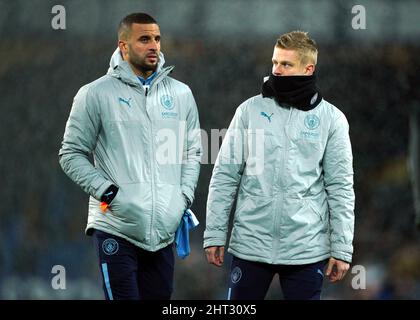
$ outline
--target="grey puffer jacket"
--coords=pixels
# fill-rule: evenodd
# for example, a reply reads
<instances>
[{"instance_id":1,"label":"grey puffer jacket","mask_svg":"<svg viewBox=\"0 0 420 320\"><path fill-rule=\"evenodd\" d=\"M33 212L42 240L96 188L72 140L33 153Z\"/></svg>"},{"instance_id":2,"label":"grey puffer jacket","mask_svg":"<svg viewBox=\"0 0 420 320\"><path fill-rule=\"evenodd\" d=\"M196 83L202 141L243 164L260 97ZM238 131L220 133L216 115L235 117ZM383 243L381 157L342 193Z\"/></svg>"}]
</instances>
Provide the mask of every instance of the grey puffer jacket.
<instances>
[{"instance_id":1,"label":"grey puffer jacket","mask_svg":"<svg viewBox=\"0 0 420 320\"><path fill-rule=\"evenodd\" d=\"M187 204L187 198L192 204L200 169L201 151L201 137L197 107L191 91L188 86L168 76L174 67L163 68L164 59L161 53L157 73L149 89L145 90L127 62L123 61L118 48L112 56L108 73L95 81L82 87L75 97L59 153L60 163L65 173L85 191L90 195L89 210L86 232L90 234L93 228L98 229L123 238L148 251L155 251L173 242L175 233ZM119 190L109 209L103 214L100 209L100 197L111 184L118 186ZM88 160L91 153L93 157L93 164Z\"/></svg>"}]
</instances>

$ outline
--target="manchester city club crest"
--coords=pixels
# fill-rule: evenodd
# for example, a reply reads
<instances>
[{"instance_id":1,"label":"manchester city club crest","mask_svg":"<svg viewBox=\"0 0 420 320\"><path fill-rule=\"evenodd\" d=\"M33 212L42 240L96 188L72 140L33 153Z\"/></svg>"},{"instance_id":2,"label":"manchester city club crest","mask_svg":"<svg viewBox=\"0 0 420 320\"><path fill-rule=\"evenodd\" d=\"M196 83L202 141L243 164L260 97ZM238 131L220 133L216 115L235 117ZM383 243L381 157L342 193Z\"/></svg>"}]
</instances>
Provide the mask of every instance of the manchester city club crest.
<instances>
[{"instance_id":1,"label":"manchester city club crest","mask_svg":"<svg viewBox=\"0 0 420 320\"><path fill-rule=\"evenodd\" d=\"M163 95L162 97L161 95L160 101L163 107L168 110L172 110L174 108L174 104L173 97L169 95Z\"/></svg>"},{"instance_id":2,"label":"manchester city club crest","mask_svg":"<svg viewBox=\"0 0 420 320\"><path fill-rule=\"evenodd\" d=\"M319 127L320 121L318 117L314 114L310 114L305 117L304 122L305 125L308 129L313 130Z\"/></svg>"},{"instance_id":3,"label":"manchester city club crest","mask_svg":"<svg viewBox=\"0 0 420 320\"><path fill-rule=\"evenodd\" d=\"M112 255L116 253L118 251L119 247L118 243L115 239L109 238L104 241L102 245L103 252L107 255Z\"/></svg>"},{"instance_id":4,"label":"manchester city club crest","mask_svg":"<svg viewBox=\"0 0 420 320\"><path fill-rule=\"evenodd\" d=\"M232 283L236 283L239 282L242 276L242 272L240 268L239 267L235 267L232 271L231 275L231 279Z\"/></svg>"}]
</instances>

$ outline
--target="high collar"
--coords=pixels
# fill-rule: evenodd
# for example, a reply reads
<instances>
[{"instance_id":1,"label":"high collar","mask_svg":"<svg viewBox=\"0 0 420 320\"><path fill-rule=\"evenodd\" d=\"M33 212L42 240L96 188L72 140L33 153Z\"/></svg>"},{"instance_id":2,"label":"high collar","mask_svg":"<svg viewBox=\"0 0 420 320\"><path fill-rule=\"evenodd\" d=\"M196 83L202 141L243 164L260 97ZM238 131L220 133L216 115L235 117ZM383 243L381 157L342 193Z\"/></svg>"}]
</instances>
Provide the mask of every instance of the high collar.
<instances>
[{"instance_id":1,"label":"high collar","mask_svg":"<svg viewBox=\"0 0 420 320\"><path fill-rule=\"evenodd\" d=\"M300 110L307 111L311 110L317 106L321 102L322 98L321 94L316 85L317 78L315 74L308 76L275 76L271 74L262 86L262 93L263 97L267 97L274 98L278 104L285 104Z\"/></svg>"},{"instance_id":2,"label":"high collar","mask_svg":"<svg viewBox=\"0 0 420 320\"><path fill-rule=\"evenodd\" d=\"M145 79L143 77L139 76L137 76L139 80L143 86L148 85L150 86L151 83L155 77L157 73L156 71L154 72L150 75L150 76Z\"/></svg>"},{"instance_id":3,"label":"high collar","mask_svg":"<svg viewBox=\"0 0 420 320\"><path fill-rule=\"evenodd\" d=\"M128 63L128 62L123 60L120 49L117 48L111 57L109 67L107 74L120 79L122 81L131 85L138 86L142 86L138 78ZM155 72L154 82L161 81L164 76L168 74L173 70L174 66L164 67L163 66L165 62L164 56L161 51L159 54L159 60L157 68Z\"/></svg>"}]
</instances>

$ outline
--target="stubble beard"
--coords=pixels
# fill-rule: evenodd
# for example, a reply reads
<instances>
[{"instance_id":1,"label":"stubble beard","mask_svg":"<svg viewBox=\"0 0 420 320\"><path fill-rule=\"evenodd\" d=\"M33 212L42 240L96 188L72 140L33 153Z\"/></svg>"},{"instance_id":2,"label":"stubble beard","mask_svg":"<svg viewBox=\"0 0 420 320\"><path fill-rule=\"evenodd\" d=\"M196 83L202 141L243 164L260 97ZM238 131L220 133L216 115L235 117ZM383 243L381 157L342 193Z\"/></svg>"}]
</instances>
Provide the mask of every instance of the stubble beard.
<instances>
[{"instance_id":1,"label":"stubble beard","mask_svg":"<svg viewBox=\"0 0 420 320\"><path fill-rule=\"evenodd\" d=\"M149 71L156 71L159 60L159 55L157 62L154 64L147 64L146 61L146 57L143 58L138 55L130 48L129 49L129 61L131 65L132 65L138 70L143 73L147 73Z\"/></svg>"}]
</instances>

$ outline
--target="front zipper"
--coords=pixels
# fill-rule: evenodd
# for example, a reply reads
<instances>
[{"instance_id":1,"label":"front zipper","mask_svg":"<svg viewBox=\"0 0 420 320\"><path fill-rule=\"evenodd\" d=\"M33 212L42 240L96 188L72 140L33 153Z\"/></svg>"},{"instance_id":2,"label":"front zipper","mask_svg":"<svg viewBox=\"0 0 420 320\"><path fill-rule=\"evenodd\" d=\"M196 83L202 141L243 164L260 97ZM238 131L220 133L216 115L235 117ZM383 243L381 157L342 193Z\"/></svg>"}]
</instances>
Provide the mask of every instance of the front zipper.
<instances>
[{"instance_id":1,"label":"front zipper","mask_svg":"<svg viewBox=\"0 0 420 320\"><path fill-rule=\"evenodd\" d=\"M283 173L285 172L286 166L286 162L288 158L289 148L288 134L287 132L290 122L292 114L292 109L290 109L289 115L284 127L284 131L283 140L284 149L281 154L282 158L280 159L281 163L281 166L279 178L280 190L279 194L280 198L279 200L280 204L279 206L279 210L277 214L275 214L274 225L274 236L276 240L274 241L272 258L274 263L276 259L277 255L277 247L280 243L280 239L282 238L281 229L282 225L284 225L284 221L285 217L284 212L284 203L285 195L287 191L285 181L283 177Z\"/></svg>"},{"instance_id":2,"label":"front zipper","mask_svg":"<svg viewBox=\"0 0 420 320\"><path fill-rule=\"evenodd\" d=\"M150 226L150 236L151 250L154 251L155 243L154 245L155 241L153 230L155 211L155 178L154 155L154 140L155 142L153 131L153 117L149 115L150 121L150 145L149 152L151 171L151 192L152 210ZM149 114L147 110L147 96L148 90L146 87L145 94L145 109L147 114Z\"/></svg>"},{"instance_id":3,"label":"front zipper","mask_svg":"<svg viewBox=\"0 0 420 320\"><path fill-rule=\"evenodd\" d=\"M161 73L157 75L150 87L144 89L145 97L145 111L149 118L150 122L150 146L149 150L150 154L151 176L151 190L152 212L150 226L150 238L151 250L154 251L155 247L155 239L154 235L153 230L155 211L155 177L154 148L154 143L155 139L153 129L153 124L154 125L153 121L154 117L153 118L153 113L149 114L147 107L147 100L148 94L151 89L151 87L157 83L157 80L167 75L174 67L168 69Z\"/></svg>"}]
</instances>

